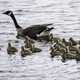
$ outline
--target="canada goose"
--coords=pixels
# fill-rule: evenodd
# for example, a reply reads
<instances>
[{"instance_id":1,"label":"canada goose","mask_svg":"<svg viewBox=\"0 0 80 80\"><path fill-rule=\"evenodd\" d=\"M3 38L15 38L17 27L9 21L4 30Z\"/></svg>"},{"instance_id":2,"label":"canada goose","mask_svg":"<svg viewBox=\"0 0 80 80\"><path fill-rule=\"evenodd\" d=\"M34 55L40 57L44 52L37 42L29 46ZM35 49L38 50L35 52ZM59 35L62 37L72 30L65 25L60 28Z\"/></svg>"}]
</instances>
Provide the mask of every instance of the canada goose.
<instances>
[{"instance_id":1,"label":"canada goose","mask_svg":"<svg viewBox=\"0 0 80 80\"><path fill-rule=\"evenodd\" d=\"M12 11L11 12L10 10L3 13L4 14L5 14L11 17L15 25L18 35L17 37L22 36L20 37L25 37L26 35L30 37L31 38L36 40L37 38L37 34L39 34L44 31L44 30L49 31L55 28L51 27L51 28L46 27L53 24L52 23L50 24L46 24L36 25L32 25L29 27L24 29L20 26L18 24L14 15Z\"/></svg>"},{"instance_id":2,"label":"canada goose","mask_svg":"<svg viewBox=\"0 0 80 80\"><path fill-rule=\"evenodd\" d=\"M22 45L21 50L21 55L22 57L26 57L27 55L31 55L32 53L33 52L28 49L30 48L26 48L26 50Z\"/></svg>"},{"instance_id":3,"label":"canada goose","mask_svg":"<svg viewBox=\"0 0 80 80\"><path fill-rule=\"evenodd\" d=\"M8 43L7 53L10 54L15 54L15 52L19 51L14 47L11 46L11 43Z\"/></svg>"}]
</instances>

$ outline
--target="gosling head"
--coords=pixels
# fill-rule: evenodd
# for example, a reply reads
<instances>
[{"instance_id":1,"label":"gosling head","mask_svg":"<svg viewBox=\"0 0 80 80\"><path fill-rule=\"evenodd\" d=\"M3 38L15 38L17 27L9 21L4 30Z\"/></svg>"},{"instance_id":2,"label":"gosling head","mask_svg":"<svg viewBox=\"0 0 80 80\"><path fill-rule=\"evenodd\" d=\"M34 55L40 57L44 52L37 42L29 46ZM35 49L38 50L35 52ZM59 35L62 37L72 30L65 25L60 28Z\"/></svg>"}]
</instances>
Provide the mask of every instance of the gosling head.
<instances>
[{"instance_id":1,"label":"gosling head","mask_svg":"<svg viewBox=\"0 0 80 80\"><path fill-rule=\"evenodd\" d=\"M71 37L70 36L69 41L73 41L73 38Z\"/></svg>"},{"instance_id":2,"label":"gosling head","mask_svg":"<svg viewBox=\"0 0 80 80\"><path fill-rule=\"evenodd\" d=\"M53 38L53 34L51 32L50 37Z\"/></svg>"},{"instance_id":3,"label":"gosling head","mask_svg":"<svg viewBox=\"0 0 80 80\"><path fill-rule=\"evenodd\" d=\"M6 15L10 16L14 13L10 10L6 11L2 14L6 14Z\"/></svg>"},{"instance_id":4,"label":"gosling head","mask_svg":"<svg viewBox=\"0 0 80 80\"><path fill-rule=\"evenodd\" d=\"M24 47L22 46L21 47L21 48L24 52Z\"/></svg>"},{"instance_id":5,"label":"gosling head","mask_svg":"<svg viewBox=\"0 0 80 80\"><path fill-rule=\"evenodd\" d=\"M66 42L65 37L64 39L63 37L62 42Z\"/></svg>"},{"instance_id":6,"label":"gosling head","mask_svg":"<svg viewBox=\"0 0 80 80\"><path fill-rule=\"evenodd\" d=\"M11 43L8 43L8 47L11 47Z\"/></svg>"}]
</instances>

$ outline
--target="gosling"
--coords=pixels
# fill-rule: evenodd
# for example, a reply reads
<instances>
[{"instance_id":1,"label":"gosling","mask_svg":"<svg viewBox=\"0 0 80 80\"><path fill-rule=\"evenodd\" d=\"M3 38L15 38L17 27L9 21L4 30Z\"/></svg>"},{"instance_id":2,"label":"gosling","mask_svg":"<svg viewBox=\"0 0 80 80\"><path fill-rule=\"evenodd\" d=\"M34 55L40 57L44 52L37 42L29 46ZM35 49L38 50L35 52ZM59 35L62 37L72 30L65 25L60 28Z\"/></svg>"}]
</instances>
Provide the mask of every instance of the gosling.
<instances>
[{"instance_id":1,"label":"gosling","mask_svg":"<svg viewBox=\"0 0 80 80\"><path fill-rule=\"evenodd\" d=\"M10 55L13 55L17 52L19 51L14 47L11 46L11 43L8 43L7 53Z\"/></svg>"},{"instance_id":2,"label":"gosling","mask_svg":"<svg viewBox=\"0 0 80 80\"><path fill-rule=\"evenodd\" d=\"M32 51L27 48L26 50L22 45L21 50L21 57L26 57L27 55L31 55L32 53Z\"/></svg>"},{"instance_id":3,"label":"gosling","mask_svg":"<svg viewBox=\"0 0 80 80\"><path fill-rule=\"evenodd\" d=\"M62 40L62 44L63 42L65 46L70 46L70 42L66 41L64 37Z\"/></svg>"},{"instance_id":4,"label":"gosling","mask_svg":"<svg viewBox=\"0 0 80 80\"><path fill-rule=\"evenodd\" d=\"M30 51L31 49L32 53L40 52L43 51L39 48L35 47L35 45L32 45L30 48Z\"/></svg>"},{"instance_id":5,"label":"gosling","mask_svg":"<svg viewBox=\"0 0 80 80\"><path fill-rule=\"evenodd\" d=\"M72 45L72 46L76 46L78 43L71 37L70 36L69 40Z\"/></svg>"},{"instance_id":6,"label":"gosling","mask_svg":"<svg viewBox=\"0 0 80 80\"><path fill-rule=\"evenodd\" d=\"M54 57L59 55L59 54L56 49L52 46L50 48L50 52L51 58L55 58Z\"/></svg>"}]
</instances>

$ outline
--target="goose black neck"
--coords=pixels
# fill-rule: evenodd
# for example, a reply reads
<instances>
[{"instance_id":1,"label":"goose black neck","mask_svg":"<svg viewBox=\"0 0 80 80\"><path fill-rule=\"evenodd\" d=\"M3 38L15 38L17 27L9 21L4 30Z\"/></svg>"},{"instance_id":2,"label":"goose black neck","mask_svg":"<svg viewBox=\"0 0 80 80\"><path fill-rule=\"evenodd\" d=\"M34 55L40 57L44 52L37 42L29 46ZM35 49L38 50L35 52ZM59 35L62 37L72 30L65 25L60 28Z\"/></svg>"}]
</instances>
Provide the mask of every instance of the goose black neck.
<instances>
[{"instance_id":1,"label":"goose black neck","mask_svg":"<svg viewBox=\"0 0 80 80\"><path fill-rule=\"evenodd\" d=\"M16 28L21 28L18 24L15 17L13 13L12 12L11 17L14 23Z\"/></svg>"}]
</instances>

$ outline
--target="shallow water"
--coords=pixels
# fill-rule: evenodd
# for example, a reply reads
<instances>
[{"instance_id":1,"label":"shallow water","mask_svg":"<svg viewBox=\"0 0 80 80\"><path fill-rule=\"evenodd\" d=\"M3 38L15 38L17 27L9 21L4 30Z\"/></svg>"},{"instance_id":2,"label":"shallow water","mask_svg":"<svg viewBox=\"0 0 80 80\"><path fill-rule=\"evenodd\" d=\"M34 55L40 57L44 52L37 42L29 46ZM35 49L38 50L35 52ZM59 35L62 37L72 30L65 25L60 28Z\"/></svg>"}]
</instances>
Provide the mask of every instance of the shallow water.
<instances>
[{"instance_id":1,"label":"shallow water","mask_svg":"<svg viewBox=\"0 0 80 80\"><path fill-rule=\"evenodd\" d=\"M49 46L48 44L40 43L36 43L36 45L40 47L43 51L39 53L33 54L32 56L28 56L23 59L20 56L20 52L19 52L15 55L11 57L9 55L8 56L6 51L7 45L7 43L10 42L20 50L21 45L23 45L23 41L18 39L19 43L14 43L17 41L16 36L16 30L14 26L13 22L10 17L2 14L4 11L8 10L12 10L14 13L19 24L25 28L29 26L29 25L38 24L49 23L53 23L53 25L52 26L56 28L51 32L56 36L61 37L65 37L67 40L69 37L73 37L75 39L80 39L80 4L80 0L66 0L68 1L62 0L15 0L0 0L0 49L1 47L0 54L0 80L80 80L80 63L76 63L76 61L75 60L67 61L66 63L62 63L60 59L61 58L54 58L53 61L50 59L49 50Z\"/></svg>"}]
</instances>

